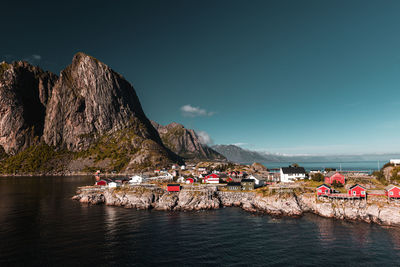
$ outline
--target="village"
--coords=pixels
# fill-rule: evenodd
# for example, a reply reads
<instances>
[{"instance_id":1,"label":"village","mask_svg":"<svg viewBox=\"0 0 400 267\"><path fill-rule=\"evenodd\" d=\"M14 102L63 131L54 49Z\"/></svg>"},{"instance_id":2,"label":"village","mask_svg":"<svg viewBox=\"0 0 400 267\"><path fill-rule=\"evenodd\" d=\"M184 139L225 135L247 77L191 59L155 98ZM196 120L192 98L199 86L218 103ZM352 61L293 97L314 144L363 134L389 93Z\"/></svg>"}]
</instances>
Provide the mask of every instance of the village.
<instances>
[{"instance_id":1,"label":"village","mask_svg":"<svg viewBox=\"0 0 400 267\"><path fill-rule=\"evenodd\" d=\"M368 196L385 197L389 201L397 202L400 198L400 185L386 184L378 181L376 177L365 171L345 171L328 168L321 170L311 170L307 172L304 168L295 164L277 169L269 169L258 163L250 165L243 165L231 163L227 164L208 162L204 162L196 164L173 165L168 169L156 169L152 172L138 174L128 177L113 177L97 171L95 175L96 181L94 187L106 188L133 187L143 187L160 188L172 193L188 190L206 191L210 189L229 192L255 192L276 191L280 192L291 191L299 187L315 193L317 199L333 200L338 199L346 201L359 200L367 200ZM388 164L395 166L400 165L400 160L391 160Z\"/></svg>"}]
</instances>

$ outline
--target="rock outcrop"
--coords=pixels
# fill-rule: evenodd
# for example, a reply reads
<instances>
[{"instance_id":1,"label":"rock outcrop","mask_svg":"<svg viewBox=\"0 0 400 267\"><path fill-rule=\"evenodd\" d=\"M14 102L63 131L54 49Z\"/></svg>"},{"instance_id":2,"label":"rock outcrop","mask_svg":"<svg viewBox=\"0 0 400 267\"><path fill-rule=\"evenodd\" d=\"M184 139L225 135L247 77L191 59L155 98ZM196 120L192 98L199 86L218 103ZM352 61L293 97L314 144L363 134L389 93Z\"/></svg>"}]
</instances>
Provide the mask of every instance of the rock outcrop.
<instances>
[{"instance_id":1,"label":"rock outcrop","mask_svg":"<svg viewBox=\"0 0 400 267\"><path fill-rule=\"evenodd\" d=\"M164 126L152 121L153 126L156 128L164 144L172 151L178 155L186 159L193 160L212 160L225 161L226 158L205 144L202 143L200 138L196 132L191 129L186 129L183 125L174 122Z\"/></svg>"},{"instance_id":2,"label":"rock outcrop","mask_svg":"<svg viewBox=\"0 0 400 267\"><path fill-rule=\"evenodd\" d=\"M375 223L388 226L400 226L400 206L395 203L389 203L383 199L361 200L348 201L342 200L337 200L317 199L313 193L309 193L299 194L294 192L281 194L261 195L254 192L240 192L218 191L214 188L209 188L205 190L183 190L179 192L166 192L166 190L159 188L151 189L138 187L135 189L116 189L90 190L79 190L77 195L72 198L82 203L114 205L140 209L173 210L177 211L188 210L197 210L216 209L222 207L229 207L233 206L240 207L249 212L259 212L279 216L300 216L306 213L313 213L325 217L346 220L363 221L369 223Z\"/></svg>"},{"instance_id":3,"label":"rock outcrop","mask_svg":"<svg viewBox=\"0 0 400 267\"><path fill-rule=\"evenodd\" d=\"M52 96L48 104L44 132L44 139L47 144L68 149L72 151L86 150L97 137L131 127L135 129L135 133L141 138L153 140L161 145L161 141L157 133L143 112L141 105L134 89L122 76L115 72L103 63L92 57L83 53L77 53L68 67L60 73L60 77L53 89Z\"/></svg>"},{"instance_id":4,"label":"rock outcrop","mask_svg":"<svg viewBox=\"0 0 400 267\"><path fill-rule=\"evenodd\" d=\"M6 153L13 155L40 141L44 129L46 108L53 86L57 79L56 75L42 70L38 67L33 66L26 62L21 61L10 64L4 62L0 63L0 144Z\"/></svg>"},{"instance_id":5,"label":"rock outcrop","mask_svg":"<svg viewBox=\"0 0 400 267\"><path fill-rule=\"evenodd\" d=\"M265 166L260 163L255 162L251 165L251 169L255 172L267 172L268 170Z\"/></svg>"}]
</instances>

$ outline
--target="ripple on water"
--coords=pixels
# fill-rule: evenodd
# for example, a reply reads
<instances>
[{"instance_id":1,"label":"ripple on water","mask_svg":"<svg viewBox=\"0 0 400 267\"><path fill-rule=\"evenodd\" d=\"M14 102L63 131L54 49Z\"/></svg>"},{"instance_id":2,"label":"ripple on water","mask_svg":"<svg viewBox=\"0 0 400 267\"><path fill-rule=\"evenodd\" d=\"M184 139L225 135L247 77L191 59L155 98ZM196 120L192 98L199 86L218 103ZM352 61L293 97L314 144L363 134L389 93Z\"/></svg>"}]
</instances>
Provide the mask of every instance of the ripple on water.
<instances>
[{"instance_id":1,"label":"ripple on water","mask_svg":"<svg viewBox=\"0 0 400 267\"><path fill-rule=\"evenodd\" d=\"M115 207L82 205L70 199L77 186L91 183L91 178L75 177L35 179L31 178L0 178L0 265L10 264L29 265L81 264L88 265L136 265L140 266L155 265L222 265L226 266L259 265L316 265L329 259L329 265L397 265L400 254L400 230L380 227L363 223L353 223L322 218L311 214L300 218L276 218L264 215L254 215L237 208L227 208L211 211L185 212L140 211Z\"/></svg>"}]
</instances>

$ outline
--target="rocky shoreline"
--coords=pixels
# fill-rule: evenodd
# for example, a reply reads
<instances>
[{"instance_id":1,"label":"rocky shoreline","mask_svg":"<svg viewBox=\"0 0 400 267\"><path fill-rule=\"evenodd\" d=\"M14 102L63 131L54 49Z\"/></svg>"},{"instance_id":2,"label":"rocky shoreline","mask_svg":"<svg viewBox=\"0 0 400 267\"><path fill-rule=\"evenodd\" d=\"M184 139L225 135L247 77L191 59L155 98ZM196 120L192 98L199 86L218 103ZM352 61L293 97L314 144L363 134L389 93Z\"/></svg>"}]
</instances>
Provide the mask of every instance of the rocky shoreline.
<instances>
[{"instance_id":1,"label":"rocky shoreline","mask_svg":"<svg viewBox=\"0 0 400 267\"><path fill-rule=\"evenodd\" d=\"M395 203L389 203L383 199L373 198L367 200L356 200L352 201L338 200L317 199L314 193L297 193L293 192L281 194L262 195L255 192L239 192L219 191L215 188L183 190L179 192L168 192L161 188L147 188L138 186L131 188L81 188L73 198L82 203L86 203L94 205L101 204L139 209L149 209L169 211L185 211L217 209L223 207L227 207L236 206L250 212L258 212L272 215L283 216L301 216L305 213L313 213L325 217L344 220L361 221L369 223L375 223L380 225L400 227L400 205Z\"/></svg>"}]
</instances>

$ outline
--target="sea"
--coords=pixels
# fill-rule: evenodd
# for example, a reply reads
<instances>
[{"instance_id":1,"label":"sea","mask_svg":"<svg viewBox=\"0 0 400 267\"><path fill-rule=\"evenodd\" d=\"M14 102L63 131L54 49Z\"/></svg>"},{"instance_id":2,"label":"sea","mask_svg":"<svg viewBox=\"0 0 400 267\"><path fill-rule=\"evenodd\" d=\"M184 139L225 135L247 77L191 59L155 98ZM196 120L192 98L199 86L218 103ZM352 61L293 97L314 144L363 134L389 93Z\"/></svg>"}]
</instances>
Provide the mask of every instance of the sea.
<instances>
[{"instance_id":1,"label":"sea","mask_svg":"<svg viewBox=\"0 0 400 267\"><path fill-rule=\"evenodd\" d=\"M101 205L91 206L71 200L78 186L88 185L94 182L94 177L4 177L0 178L0 266L318 266L400 266L400 229L384 227L372 224L344 221L325 218L310 214L298 218L284 217L274 217L267 215L249 213L239 208L224 208L209 211L183 212L146 211Z\"/></svg>"},{"instance_id":2,"label":"sea","mask_svg":"<svg viewBox=\"0 0 400 267\"><path fill-rule=\"evenodd\" d=\"M281 167L285 167L289 166L294 163L296 163L300 166L305 168L306 171L315 170L324 170L325 168L329 168L338 170L347 171L362 171L372 173L372 172L380 169L387 161L381 162L383 161L363 161L343 162L339 162L334 162L262 162L263 165L270 169L278 169Z\"/></svg>"}]
</instances>

